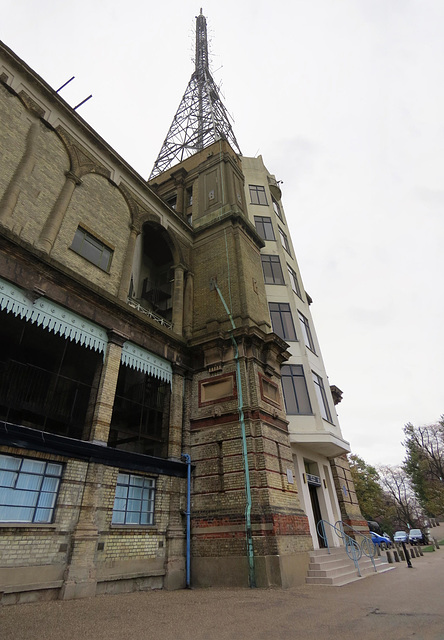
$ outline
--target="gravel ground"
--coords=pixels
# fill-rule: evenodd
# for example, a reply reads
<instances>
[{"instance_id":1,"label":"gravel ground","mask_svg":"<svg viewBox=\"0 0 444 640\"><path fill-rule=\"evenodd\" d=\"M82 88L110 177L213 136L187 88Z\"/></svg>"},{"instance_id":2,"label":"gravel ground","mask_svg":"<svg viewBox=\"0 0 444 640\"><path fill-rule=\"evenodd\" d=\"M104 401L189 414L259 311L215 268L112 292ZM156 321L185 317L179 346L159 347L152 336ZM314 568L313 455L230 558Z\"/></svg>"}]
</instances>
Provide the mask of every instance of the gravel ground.
<instances>
[{"instance_id":1,"label":"gravel ground","mask_svg":"<svg viewBox=\"0 0 444 640\"><path fill-rule=\"evenodd\" d=\"M26 604L0 608L0 640L60 640L67 637L89 640L162 640L288 640L295 638L306 640L323 639L358 640L444 640L444 599L443 594L444 548L412 560L413 568L409 570L405 563L397 564L394 570L381 574L376 574L342 587L304 586L288 590L209 589L140 592L126 595L110 595L81 600ZM434 537L444 539L444 526L432 529Z\"/></svg>"}]
</instances>

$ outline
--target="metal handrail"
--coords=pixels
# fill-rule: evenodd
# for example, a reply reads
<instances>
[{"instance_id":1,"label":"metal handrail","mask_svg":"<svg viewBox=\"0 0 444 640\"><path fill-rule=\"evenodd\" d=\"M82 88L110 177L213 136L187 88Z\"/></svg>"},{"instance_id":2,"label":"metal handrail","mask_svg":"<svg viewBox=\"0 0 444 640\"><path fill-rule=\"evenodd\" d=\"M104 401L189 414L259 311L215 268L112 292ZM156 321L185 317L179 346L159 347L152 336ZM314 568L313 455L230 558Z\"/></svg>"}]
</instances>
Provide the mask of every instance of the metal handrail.
<instances>
[{"instance_id":1,"label":"metal handrail","mask_svg":"<svg viewBox=\"0 0 444 640\"><path fill-rule=\"evenodd\" d=\"M327 525L332 528L338 537L344 541L345 548L346 552L350 559L352 559L358 572L358 576L361 577L361 574L358 562L362 556L362 550L360 545L350 536L344 532L343 528L338 527L325 520L320 520L317 524L317 532L327 545L327 551L330 555L330 550L328 538L326 534L325 525Z\"/></svg>"},{"instance_id":2,"label":"metal handrail","mask_svg":"<svg viewBox=\"0 0 444 640\"><path fill-rule=\"evenodd\" d=\"M348 528L348 530L352 531L356 534L360 535L362 539L360 543L358 543L360 546L363 554L371 560L373 565L374 571L377 572L375 563L374 558L376 554L376 547L371 538L367 536L347 523L338 520L335 524L336 528L339 524L339 528L343 531L344 530L344 526Z\"/></svg>"},{"instance_id":3,"label":"metal handrail","mask_svg":"<svg viewBox=\"0 0 444 640\"><path fill-rule=\"evenodd\" d=\"M167 327L169 329L173 329L173 323L166 320L166 319L150 310L149 310L144 307L134 299L128 298L127 300L127 304L138 311L143 313L163 326Z\"/></svg>"}]
</instances>

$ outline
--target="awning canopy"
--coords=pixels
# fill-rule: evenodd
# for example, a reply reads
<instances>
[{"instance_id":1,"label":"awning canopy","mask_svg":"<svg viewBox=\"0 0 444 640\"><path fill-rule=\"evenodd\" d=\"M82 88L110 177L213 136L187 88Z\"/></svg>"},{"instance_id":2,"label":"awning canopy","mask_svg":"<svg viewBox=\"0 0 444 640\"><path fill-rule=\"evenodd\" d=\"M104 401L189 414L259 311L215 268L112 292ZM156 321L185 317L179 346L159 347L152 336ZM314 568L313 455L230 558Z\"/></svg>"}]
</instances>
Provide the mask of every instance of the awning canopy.
<instances>
[{"instance_id":1,"label":"awning canopy","mask_svg":"<svg viewBox=\"0 0 444 640\"><path fill-rule=\"evenodd\" d=\"M33 295L22 289L0 278L0 309L33 323L66 338L105 355L108 338L106 329L43 297L33 300ZM170 362L127 340L122 347L121 362L125 365L153 376L170 384L172 380L172 367Z\"/></svg>"},{"instance_id":2,"label":"awning canopy","mask_svg":"<svg viewBox=\"0 0 444 640\"><path fill-rule=\"evenodd\" d=\"M172 367L170 362L128 341L123 344L121 360L125 365L153 376L171 384L172 380Z\"/></svg>"},{"instance_id":3,"label":"awning canopy","mask_svg":"<svg viewBox=\"0 0 444 640\"><path fill-rule=\"evenodd\" d=\"M67 309L43 297L33 300L31 295L24 290L0 279L0 308L5 311L60 335L70 340L97 351L104 353L108 340L107 333L105 329Z\"/></svg>"}]
</instances>

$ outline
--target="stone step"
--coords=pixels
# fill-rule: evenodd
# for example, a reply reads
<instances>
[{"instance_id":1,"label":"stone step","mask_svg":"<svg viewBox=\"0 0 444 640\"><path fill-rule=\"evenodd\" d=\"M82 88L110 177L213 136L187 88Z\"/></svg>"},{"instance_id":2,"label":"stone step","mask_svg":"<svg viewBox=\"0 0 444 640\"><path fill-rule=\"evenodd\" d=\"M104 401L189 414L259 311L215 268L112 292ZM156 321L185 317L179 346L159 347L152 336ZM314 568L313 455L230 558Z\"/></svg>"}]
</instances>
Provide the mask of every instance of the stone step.
<instances>
[{"instance_id":1,"label":"stone step","mask_svg":"<svg viewBox=\"0 0 444 640\"><path fill-rule=\"evenodd\" d=\"M331 554L325 549L313 550L310 554L310 561L306 581L307 584L321 584L333 586L341 586L363 578L372 574L384 572L396 568L392 565L389 565L386 560L385 553L374 558L375 566L370 558L364 555L358 562L361 578L358 574L358 570L354 564L353 560L348 556L344 547L330 548Z\"/></svg>"}]
</instances>

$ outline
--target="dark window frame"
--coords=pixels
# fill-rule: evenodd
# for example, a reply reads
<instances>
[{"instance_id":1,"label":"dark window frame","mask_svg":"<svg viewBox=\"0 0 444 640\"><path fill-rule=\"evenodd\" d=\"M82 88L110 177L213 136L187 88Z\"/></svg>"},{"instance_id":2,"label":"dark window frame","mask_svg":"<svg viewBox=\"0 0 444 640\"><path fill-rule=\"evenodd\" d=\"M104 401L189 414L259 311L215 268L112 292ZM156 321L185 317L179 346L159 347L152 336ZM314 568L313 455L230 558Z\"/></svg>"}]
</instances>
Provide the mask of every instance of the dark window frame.
<instances>
[{"instance_id":1,"label":"dark window frame","mask_svg":"<svg viewBox=\"0 0 444 640\"><path fill-rule=\"evenodd\" d=\"M272 196L272 203L273 209L275 213L281 221L285 224L282 214L281 208L279 204L276 199Z\"/></svg>"},{"instance_id":2,"label":"dark window frame","mask_svg":"<svg viewBox=\"0 0 444 640\"><path fill-rule=\"evenodd\" d=\"M291 285L292 289L298 296L302 301L302 296L297 275L294 269L287 263L287 268L289 275Z\"/></svg>"},{"instance_id":3,"label":"dark window frame","mask_svg":"<svg viewBox=\"0 0 444 640\"><path fill-rule=\"evenodd\" d=\"M304 342L307 348L315 354L316 354L315 344L313 338L311 331L309 320L298 310L298 314L301 325L302 331L304 338Z\"/></svg>"},{"instance_id":4,"label":"dark window frame","mask_svg":"<svg viewBox=\"0 0 444 640\"><path fill-rule=\"evenodd\" d=\"M264 241L275 241L275 236L271 217L267 216L254 216L254 221L256 230L260 236Z\"/></svg>"},{"instance_id":5,"label":"dark window frame","mask_svg":"<svg viewBox=\"0 0 444 640\"><path fill-rule=\"evenodd\" d=\"M322 418L332 424L333 422L327 397L322 377L313 371L312 372L313 380L318 401L320 408Z\"/></svg>"},{"instance_id":6,"label":"dark window frame","mask_svg":"<svg viewBox=\"0 0 444 640\"><path fill-rule=\"evenodd\" d=\"M261 254L261 259L265 284L270 284L285 285L285 282L283 274L280 260L279 256L271 254Z\"/></svg>"},{"instance_id":7,"label":"dark window frame","mask_svg":"<svg viewBox=\"0 0 444 640\"><path fill-rule=\"evenodd\" d=\"M304 370L302 365L298 365L291 364L281 366L281 381L286 411L287 415L313 415L312 408L308 391Z\"/></svg>"},{"instance_id":8,"label":"dark window frame","mask_svg":"<svg viewBox=\"0 0 444 640\"><path fill-rule=\"evenodd\" d=\"M261 185L251 185L250 183L249 188L250 198L251 204L263 206L268 206L268 204L265 187Z\"/></svg>"},{"instance_id":9,"label":"dark window frame","mask_svg":"<svg viewBox=\"0 0 444 640\"><path fill-rule=\"evenodd\" d=\"M278 227L281 243L285 251L291 256L291 251L289 245L288 237L280 227Z\"/></svg>"},{"instance_id":10,"label":"dark window frame","mask_svg":"<svg viewBox=\"0 0 444 640\"><path fill-rule=\"evenodd\" d=\"M297 341L297 337L294 324L290 306L289 303L269 302L269 309L273 332L280 336L283 340L290 341Z\"/></svg>"},{"instance_id":11,"label":"dark window frame","mask_svg":"<svg viewBox=\"0 0 444 640\"><path fill-rule=\"evenodd\" d=\"M109 273L114 252L112 248L83 227L79 225L75 233L70 249L105 272Z\"/></svg>"}]
</instances>

